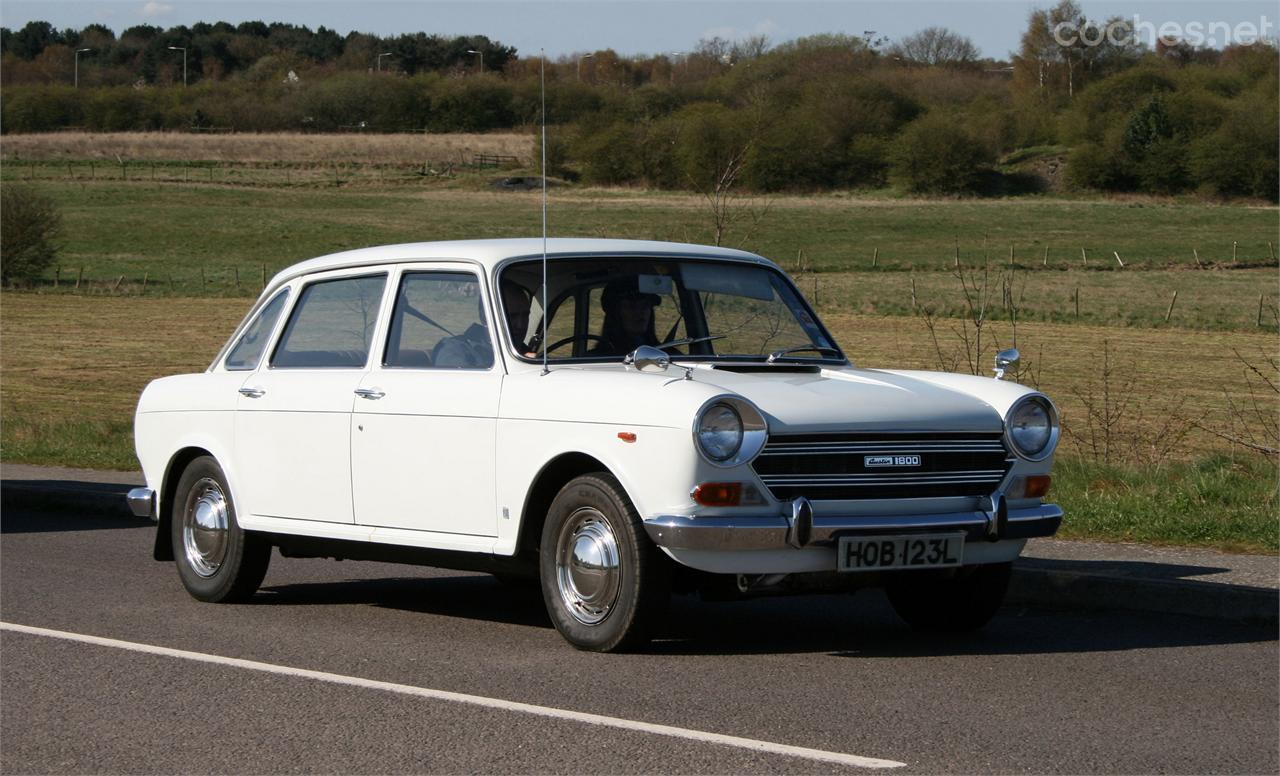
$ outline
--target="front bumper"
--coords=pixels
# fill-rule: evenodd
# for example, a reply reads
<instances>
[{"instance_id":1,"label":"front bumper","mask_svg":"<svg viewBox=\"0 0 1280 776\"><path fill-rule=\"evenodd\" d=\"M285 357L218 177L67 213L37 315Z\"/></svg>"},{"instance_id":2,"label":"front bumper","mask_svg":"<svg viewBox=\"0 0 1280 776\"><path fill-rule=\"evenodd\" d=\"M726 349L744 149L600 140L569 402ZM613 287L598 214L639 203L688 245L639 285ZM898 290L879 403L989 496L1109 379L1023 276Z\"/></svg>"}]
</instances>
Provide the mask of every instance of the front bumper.
<instances>
[{"instance_id":1,"label":"front bumper","mask_svg":"<svg viewBox=\"0 0 1280 776\"><path fill-rule=\"evenodd\" d=\"M802 547L834 547L840 536L867 535L921 531L965 531L967 541L1012 540L1051 536L1058 530L1064 514L1057 504L1043 504L1033 508L1009 509L997 535L990 534L991 515L981 511L939 514L876 516L813 516L811 528ZM654 543L668 550L734 551L783 550L797 547L791 521L783 516L707 516L662 515L644 519L645 528Z\"/></svg>"}]
</instances>

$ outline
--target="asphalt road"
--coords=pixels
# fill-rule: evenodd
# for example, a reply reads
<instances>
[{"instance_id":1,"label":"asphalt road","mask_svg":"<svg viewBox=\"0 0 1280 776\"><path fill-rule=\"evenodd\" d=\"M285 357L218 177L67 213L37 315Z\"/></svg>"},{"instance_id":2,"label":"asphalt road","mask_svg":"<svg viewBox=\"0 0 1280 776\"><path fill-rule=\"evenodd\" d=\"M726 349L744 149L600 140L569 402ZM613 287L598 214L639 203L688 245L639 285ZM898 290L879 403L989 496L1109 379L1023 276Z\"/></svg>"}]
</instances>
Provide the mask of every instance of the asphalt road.
<instances>
[{"instance_id":1,"label":"asphalt road","mask_svg":"<svg viewBox=\"0 0 1280 776\"><path fill-rule=\"evenodd\" d=\"M122 518L9 510L0 515L0 621L199 654L158 654L0 628L0 766L4 773L91 772L317 772L828 773L860 770L823 760L647 732L349 683L352 677L507 701L904 763L896 772L1277 772L1280 666L1276 629L1170 616L1065 612L1007 607L982 634L962 637L919 636L900 624L878 592L713 604L677 597L668 631L646 655L598 655L573 651L551 627L536 591L513 590L486 576L380 564L275 558L262 590L249 605L223 606L198 603L183 592L172 565L150 561L151 524ZM324 672L305 676L281 674L273 666ZM209 655L269 665L210 663Z\"/></svg>"}]
</instances>

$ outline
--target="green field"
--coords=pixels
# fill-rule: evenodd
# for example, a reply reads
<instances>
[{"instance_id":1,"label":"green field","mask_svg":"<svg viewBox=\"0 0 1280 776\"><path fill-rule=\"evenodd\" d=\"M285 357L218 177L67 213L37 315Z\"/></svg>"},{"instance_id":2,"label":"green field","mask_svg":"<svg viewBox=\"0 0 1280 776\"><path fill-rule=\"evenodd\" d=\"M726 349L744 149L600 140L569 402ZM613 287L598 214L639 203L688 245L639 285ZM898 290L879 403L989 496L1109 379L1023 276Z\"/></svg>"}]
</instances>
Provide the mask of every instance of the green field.
<instances>
[{"instance_id":1,"label":"green field","mask_svg":"<svg viewBox=\"0 0 1280 776\"><path fill-rule=\"evenodd\" d=\"M1073 512L1064 534L1273 552L1277 547L1275 463L1214 435L1208 428L1242 434L1240 406L1278 406L1245 362L1273 380L1280 275L1267 257L1277 234L1277 208L1178 202L1043 199L917 201L833 195L773 198L757 224L746 214L729 230L727 244L744 246L775 259L795 275L857 365L926 368L962 366L965 301L953 266L956 241L970 283L987 250L989 307L978 371L987 372L993 348L1017 342L1031 366L1026 376L1058 401L1067 427L1054 495ZM2 460L132 469L131 411L141 388L155 376L202 369L247 308L267 273L312 256L367 245L426 240L536 234L541 220L537 193L495 191L477 174L443 182L344 185L244 186L156 181L36 181L62 207L65 223L58 284L0 295L3 346L0 351L0 456ZM695 196L638 191L558 189L551 196L552 234L707 241L711 226L704 202ZM1104 433L1115 438L1106 457L1097 452L1099 406L1115 417ZM933 339L919 314L923 309L940 316ZM1105 382L1101 354L1106 348L1114 371ZM1089 266L1080 262L1079 242L1089 249ZM1008 274L1009 243L1017 270ZM1113 249L1130 265L1119 270ZM4 180L22 171L6 166ZM1206 266L1197 268L1190 246Z\"/></svg>"}]
</instances>

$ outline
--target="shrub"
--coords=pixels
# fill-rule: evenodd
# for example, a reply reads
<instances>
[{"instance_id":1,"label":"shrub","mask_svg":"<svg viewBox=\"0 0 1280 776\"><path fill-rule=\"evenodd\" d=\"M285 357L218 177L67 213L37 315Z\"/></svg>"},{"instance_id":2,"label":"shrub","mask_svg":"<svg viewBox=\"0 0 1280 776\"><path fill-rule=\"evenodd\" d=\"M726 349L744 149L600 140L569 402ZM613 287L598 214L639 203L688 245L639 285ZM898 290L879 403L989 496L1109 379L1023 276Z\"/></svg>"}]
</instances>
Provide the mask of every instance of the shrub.
<instances>
[{"instance_id":1,"label":"shrub","mask_svg":"<svg viewBox=\"0 0 1280 776\"><path fill-rule=\"evenodd\" d=\"M891 156L893 175L910 191L925 193L956 193L974 190L980 183L984 172L994 161L994 156L987 146L974 138L962 127L957 125L953 118L936 113L931 113L909 125L894 143Z\"/></svg>"},{"instance_id":2,"label":"shrub","mask_svg":"<svg viewBox=\"0 0 1280 776\"><path fill-rule=\"evenodd\" d=\"M61 217L56 205L52 200L28 185L9 183L0 188L0 283L36 280L51 265L56 257L57 248L53 242L61 227Z\"/></svg>"}]
</instances>

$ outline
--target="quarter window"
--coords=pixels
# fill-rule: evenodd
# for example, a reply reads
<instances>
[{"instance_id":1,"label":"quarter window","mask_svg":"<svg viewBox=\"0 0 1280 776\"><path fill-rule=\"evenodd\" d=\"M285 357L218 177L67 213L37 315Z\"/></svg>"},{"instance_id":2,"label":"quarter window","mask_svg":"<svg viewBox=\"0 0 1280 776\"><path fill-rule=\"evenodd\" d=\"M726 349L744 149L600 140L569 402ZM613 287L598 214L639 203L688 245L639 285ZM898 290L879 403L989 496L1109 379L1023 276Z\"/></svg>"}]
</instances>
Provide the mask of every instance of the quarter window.
<instances>
[{"instance_id":1,"label":"quarter window","mask_svg":"<svg viewBox=\"0 0 1280 776\"><path fill-rule=\"evenodd\" d=\"M258 313L246 329L225 360L224 365L226 369L234 371L248 371L256 368L269 338L282 311L288 296L287 288L272 298Z\"/></svg>"},{"instance_id":2,"label":"quarter window","mask_svg":"<svg viewBox=\"0 0 1280 776\"><path fill-rule=\"evenodd\" d=\"M393 313L383 364L388 367L478 369L489 369L494 363L492 340L484 310L481 286L476 276L469 273L445 272L405 273L402 278Z\"/></svg>"},{"instance_id":3,"label":"quarter window","mask_svg":"<svg viewBox=\"0 0 1280 776\"><path fill-rule=\"evenodd\" d=\"M271 361L272 368L360 368L366 363L386 279L385 274L314 282L305 287L291 315Z\"/></svg>"}]
</instances>

